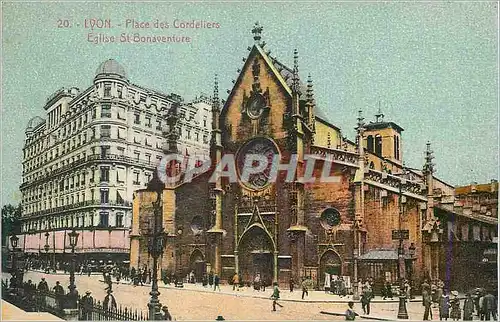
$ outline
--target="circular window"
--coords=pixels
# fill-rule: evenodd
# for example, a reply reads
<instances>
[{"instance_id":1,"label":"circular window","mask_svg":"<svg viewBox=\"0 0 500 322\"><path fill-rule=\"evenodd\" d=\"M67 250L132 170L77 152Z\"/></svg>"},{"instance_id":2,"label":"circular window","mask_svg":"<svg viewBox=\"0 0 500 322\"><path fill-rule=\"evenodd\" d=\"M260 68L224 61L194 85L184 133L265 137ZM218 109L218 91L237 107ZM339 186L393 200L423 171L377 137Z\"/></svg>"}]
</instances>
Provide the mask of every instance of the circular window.
<instances>
[{"instance_id":1,"label":"circular window","mask_svg":"<svg viewBox=\"0 0 500 322\"><path fill-rule=\"evenodd\" d=\"M196 216L194 217L193 217L190 228L192 228L191 229L195 235L201 234L203 231L203 221L201 217L200 216Z\"/></svg>"},{"instance_id":2,"label":"circular window","mask_svg":"<svg viewBox=\"0 0 500 322\"><path fill-rule=\"evenodd\" d=\"M274 143L270 140L266 138L260 137L261 138L256 138L248 142L238 151L237 160L237 170L241 181L246 187L257 190L262 189L268 185L271 173L273 161L275 156L279 155L278 151ZM260 172L254 173L250 169L261 166L259 161L246 162L247 158L255 158L256 155L265 158L267 161L267 167ZM251 173L244 178L242 177L245 172Z\"/></svg>"},{"instance_id":3,"label":"circular window","mask_svg":"<svg viewBox=\"0 0 500 322\"><path fill-rule=\"evenodd\" d=\"M320 223L324 229L329 230L336 226L338 226L341 222L341 217L339 211L334 208L329 208L325 210L324 210L320 218Z\"/></svg>"}]
</instances>

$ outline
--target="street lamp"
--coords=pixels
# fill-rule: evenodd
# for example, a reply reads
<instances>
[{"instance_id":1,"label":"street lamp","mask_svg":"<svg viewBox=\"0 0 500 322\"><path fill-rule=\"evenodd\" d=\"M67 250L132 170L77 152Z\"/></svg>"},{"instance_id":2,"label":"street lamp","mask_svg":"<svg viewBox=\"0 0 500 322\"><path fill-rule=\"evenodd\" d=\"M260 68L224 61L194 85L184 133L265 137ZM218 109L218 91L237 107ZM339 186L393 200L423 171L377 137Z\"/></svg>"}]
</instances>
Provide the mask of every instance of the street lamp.
<instances>
[{"instance_id":1,"label":"street lamp","mask_svg":"<svg viewBox=\"0 0 500 322\"><path fill-rule=\"evenodd\" d=\"M13 286L11 282L10 288L11 287L12 288L20 287L22 283L22 277L20 281L19 280L20 275L17 268L17 248L19 239L15 234L10 237L10 240L12 248L12 270L11 274L13 275L14 279L13 278L14 284Z\"/></svg>"},{"instance_id":2,"label":"street lamp","mask_svg":"<svg viewBox=\"0 0 500 322\"><path fill-rule=\"evenodd\" d=\"M410 297L414 299L413 294L413 262L414 258L415 260L416 248L414 243L411 243L409 247L410 262L409 269L409 283L411 292L410 293Z\"/></svg>"},{"instance_id":3,"label":"street lamp","mask_svg":"<svg viewBox=\"0 0 500 322\"><path fill-rule=\"evenodd\" d=\"M158 290L158 278L157 274L158 258L161 256L166 240L167 233L163 231L162 216L162 195L164 188L164 183L159 179L156 171L154 171L152 180L148 183L146 191L156 192L157 196L156 200L153 204L153 225L152 234L149 234L148 249L149 254L153 257L153 262L152 283L150 295L151 295L150 302L148 303L149 313L149 318L152 320L162 320L161 305L159 298L160 293Z\"/></svg>"},{"instance_id":4,"label":"street lamp","mask_svg":"<svg viewBox=\"0 0 500 322\"><path fill-rule=\"evenodd\" d=\"M68 287L70 291L68 295L68 308L73 309L77 309L77 298L78 296L76 291L75 280L75 248L77 244L79 233L76 232L74 228L70 233L68 233L70 244L72 251L72 256L70 272L70 283L69 287Z\"/></svg>"},{"instance_id":5,"label":"street lamp","mask_svg":"<svg viewBox=\"0 0 500 322\"><path fill-rule=\"evenodd\" d=\"M404 275L402 271L403 271L405 262L404 259L403 236L401 228L402 224L403 210L403 199L402 188L404 179L400 177L399 186L399 228L398 235L399 233L398 262L398 268L399 290L399 305L397 319L409 319L406 306L406 298L403 292L404 286L403 279Z\"/></svg>"}]
</instances>

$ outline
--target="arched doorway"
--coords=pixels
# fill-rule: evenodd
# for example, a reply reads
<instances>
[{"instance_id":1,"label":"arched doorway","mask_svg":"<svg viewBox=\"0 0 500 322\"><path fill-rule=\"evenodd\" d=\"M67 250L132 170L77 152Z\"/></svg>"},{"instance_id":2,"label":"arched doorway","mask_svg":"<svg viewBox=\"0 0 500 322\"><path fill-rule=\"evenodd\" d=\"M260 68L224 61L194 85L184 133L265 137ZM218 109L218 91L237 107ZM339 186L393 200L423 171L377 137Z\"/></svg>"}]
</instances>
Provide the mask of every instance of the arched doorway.
<instances>
[{"instance_id":1,"label":"arched doorway","mask_svg":"<svg viewBox=\"0 0 500 322\"><path fill-rule=\"evenodd\" d=\"M196 281L201 281L204 273L206 272L206 265L203 253L198 249L196 249L191 253L190 258L190 272L194 271Z\"/></svg>"},{"instance_id":2,"label":"arched doorway","mask_svg":"<svg viewBox=\"0 0 500 322\"><path fill-rule=\"evenodd\" d=\"M320 288L322 288L324 284L325 274L326 273L334 275L341 276L342 274L342 264L341 260L339 256L335 251L331 250L326 250L328 251L324 252L320 259L319 267L320 269L320 274L318 278Z\"/></svg>"},{"instance_id":3,"label":"arched doorway","mask_svg":"<svg viewBox=\"0 0 500 322\"><path fill-rule=\"evenodd\" d=\"M270 237L262 227L255 225L245 232L240 240L238 246L239 272L243 281L246 282L252 282L257 274L260 274L262 282L265 282L268 286L273 282L274 255L274 245Z\"/></svg>"}]
</instances>

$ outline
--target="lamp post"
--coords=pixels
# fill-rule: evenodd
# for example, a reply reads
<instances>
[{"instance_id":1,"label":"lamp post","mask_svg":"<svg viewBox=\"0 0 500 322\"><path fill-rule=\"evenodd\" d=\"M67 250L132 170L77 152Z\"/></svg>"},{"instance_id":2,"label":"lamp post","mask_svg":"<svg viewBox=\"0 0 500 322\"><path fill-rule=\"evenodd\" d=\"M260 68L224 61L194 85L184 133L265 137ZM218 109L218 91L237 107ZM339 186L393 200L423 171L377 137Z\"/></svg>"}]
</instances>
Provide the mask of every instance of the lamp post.
<instances>
[{"instance_id":1,"label":"lamp post","mask_svg":"<svg viewBox=\"0 0 500 322\"><path fill-rule=\"evenodd\" d=\"M50 248L49 244L48 243L49 233L48 230L45 234L46 240L46 244L45 242L44 248L46 255L46 265L45 272L48 273L50 272L50 261L48 253Z\"/></svg>"},{"instance_id":2,"label":"lamp post","mask_svg":"<svg viewBox=\"0 0 500 322\"><path fill-rule=\"evenodd\" d=\"M162 255L167 233L163 231L162 218L162 195L164 187L164 183L159 179L157 174L155 171L152 179L148 184L146 191L156 192L157 196L156 200L153 204L153 228L148 241L148 251L153 259L152 283L150 295L151 295L150 302L148 303L149 313L149 320L162 320L161 305L159 298L160 293L158 290L158 273L157 275L158 258Z\"/></svg>"},{"instance_id":3,"label":"lamp post","mask_svg":"<svg viewBox=\"0 0 500 322\"><path fill-rule=\"evenodd\" d=\"M10 287L13 288L20 287L22 283L22 278L20 282L19 279L20 275L17 268L17 248L19 239L15 234L10 237L10 240L12 248L12 269L11 273L14 277L13 282L14 280L14 285L11 283Z\"/></svg>"},{"instance_id":4,"label":"lamp post","mask_svg":"<svg viewBox=\"0 0 500 322\"><path fill-rule=\"evenodd\" d=\"M78 295L76 291L75 280L75 249L78 239L79 233L76 232L74 228L68 235L70 240L70 245L72 250L71 255L72 253L70 272L70 283L69 287L68 287L70 291L68 295L68 308L73 309L77 309L77 299Z\"/></svg>"},{"instance_id":5,"label":"lamp post","mask_svg":"<svg viewBox=\"0 0 500 322\"><path fill-rule=\"evenodd\" d=\"M413 288L413 262L415 258L416 250L415 244L413 243L411 243L409 247L410 262L409 269L409 276L410 294L410 298L413 299L414 298L413 293L414 295Z\"/></svg>"},{"instance_id":6,"label":"lamp post","mask_svg":"<svg viewBox=\"0 0 500 322\"><path fill-rule=\"evenodd\" d=\"M400 177L399 186L399 228L398 235L399 233L398 262L398 268L399 290L399 305L397 319L409 319L406 306L406 298L403 292L404 285L403 280L404 275L403 270L405 262L404 261L403 235L401 230L403 213L403 201L402 188L404 179Z\"/></svg>"}]
</instances>

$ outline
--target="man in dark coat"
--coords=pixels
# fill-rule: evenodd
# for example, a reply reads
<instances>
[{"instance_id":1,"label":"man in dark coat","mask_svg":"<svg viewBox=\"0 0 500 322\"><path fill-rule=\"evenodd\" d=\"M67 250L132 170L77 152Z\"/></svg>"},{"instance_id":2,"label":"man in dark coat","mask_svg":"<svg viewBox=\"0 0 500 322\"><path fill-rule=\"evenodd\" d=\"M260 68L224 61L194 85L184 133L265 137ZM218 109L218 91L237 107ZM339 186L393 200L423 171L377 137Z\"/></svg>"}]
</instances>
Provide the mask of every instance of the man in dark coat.
<instances>
[{"instance_id":1,"label":"man in dark coat","mask_svg":"<svg viewBox=\"0 0 500 322\"><path fill-rule=\"evenodd\" d=\"M473 319L474 306L474 302L470 293L466 293L466 298L464 302L463 311L463 320L466 321L472 321Z\"/></svg>"},{"instance_id":2,"label":"man in dark coat","mask_svg":"<svg viewBox=\"0 0 500 322\"><path fill-rule=\"evenodd\" d=\"M47 292L49 290L48 285L45 279L45 278L42 277L41 280L38 285L38 291L41 292Z\"/></svg>"},{"instance_id":3,"label":"man in dark coat","mask_svg":"<svg viewBox=\"0 0 500 322\"><path fill-rule=\"evenodd\" d=\"M370 314L370 303L373 297L373 293L370 287L368 286L364 286L363 289L363 291L361 295L361 300L363 312L368 315Z\"/></svg>"},{"instance_id":4,"label":"man in dark coat","mask_svg":"<svg viewBox=\"0 0 500 322\"><path fill-rule=\"evenodd\" d=\"M422 303L425 309L424 312L423 320L429 320L429 314L431 319L432 319L432 314L431 307L432 303L431 288L427 281L423 281L425 282L422 285L422 298L423 302Z\"/></svg>"},{"instance_id":5,"label":"man in dark coat","mask_svg":"<svg viewBox=\"0 0 500 322\"><path fill-rule=\"evenodd\" d=\"M80 299L80 303L82 315L81 318L86 321L92 320L92 315L93 297L91 296L91 292L88 290L85 295Z\"/></svg>"},{"instance_id":6,"label":"man in dark coat","mask_svg":"<svg viewBox=\"0 0 500 322\"><path fill-rule=\"evenodd\" d=\"M56 300L58 304L59 309L61 309L61 311L64 307L63 304L64 294L64 290L59 281L56 281L56 285L53 288L53 290L56 296Z\"/></svg>"},{"instance_id":7,"label":"man in dark coat","mask_svg":"<svg viewBox=\"0 0 500 322\"><path fill-rule=\"evenodd\" d=\"M482 312L484 316L484 320L489 321L492 316L494 321L497 320L497 316L496 312L497 308L497 303L494 295L491 294L488 290L484 296L482 303Z\"/></svg>"},{"instance_id":8,"label":"man in dark coat","mask_svg":"<svg viewBox=\"0 0 500 322\"><path fill-rule=\"evenodd\" d=\"M220 292L221 290L219 285L220 281L220 278L217 273L216 275L215 273L214 280L214 291L218 288Z\"/></svg>"},{"instance_id":9,"label":"man in dark coat","mask_svg":"<svg viewBox=\"0 0 500 322\"><path fill-rule=\"evenodd\" d=\"M208 281L210 288L213 284L214 280L214 275L212 271L211 270L208 276Z\"/></svg>"}]
</instances>

